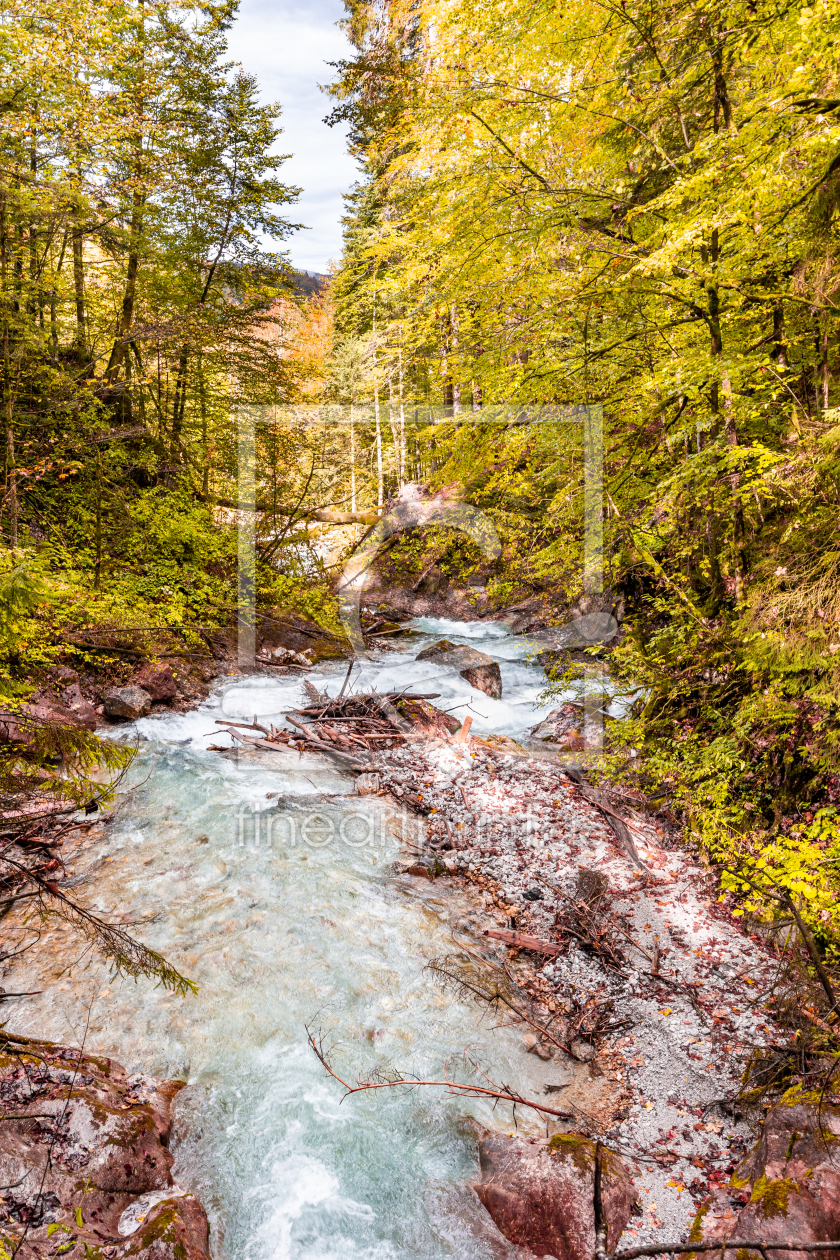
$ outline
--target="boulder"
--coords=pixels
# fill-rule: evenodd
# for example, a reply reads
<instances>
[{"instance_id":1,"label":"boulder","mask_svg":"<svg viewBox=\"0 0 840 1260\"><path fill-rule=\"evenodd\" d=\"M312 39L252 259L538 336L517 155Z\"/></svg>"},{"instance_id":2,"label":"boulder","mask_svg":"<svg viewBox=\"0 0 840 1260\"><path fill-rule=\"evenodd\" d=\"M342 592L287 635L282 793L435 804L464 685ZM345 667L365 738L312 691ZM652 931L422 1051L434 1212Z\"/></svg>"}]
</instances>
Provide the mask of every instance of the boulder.
<instances>
[{"instance_id":1,"label":"boulder","mask_svg":"<svg viewBox=\"0 0 840 1260\"><path fill-rule=\"evenodd\" d=\"M783 1241L814 1242L840 1242L840 1110L797 1086L787 1092L779 1103L768 1111L758 1144L736 1170L727 1187L719 1189L699 1210L693 1236L711 1241L733 1237L774 1243ZM792 1250L785 1253L787 1260L808 1260L809 1253Z\"/></svg>"},{"instance_id":2,"label":"boulder","mask_svg":"<svg viewBox=\"0 0 840 1260\"><path fill-rule=\"evenodd\" d=\"M489 656L469 646L455 645L445 639L421 651L416 658L419 661L431 661L453 667L472 686L495 699L502 698L502 683L499 665Z\"/></svg>"},{"instance_id":3,"label":"boulder","mask_svg":"<svg viewBox=\"0 0 840 1260\"><path fill-rule=\"evenodd\" d=\"M152 698L145 689L134 683L123 687L111 688L103 692L104 709L108 717L135 720L148 714L151 708Z\"/></svg>"},{"instance_id":4,"label":"boulder","mask_svg":"<svg viewBox=\"0 0 840 1260\"><path fill-rule=\"evenodd\" d=\"M507 1136L484 1131L479 1142L481 1179L473 1188L503 1236L539 1257L550 1256L560 1260L591 1260L595 1247L594 1198L595 1145L588 1138L558 1133L547 1143L541 1140ZM628 1170L613 1152L603 1151L602 1174L602 1201L607 1222L607 1251L613 1252L628 1221L636 1195Z\"/></svg>"},{"instance_id":5,"label":"boulder","mask_svg":"<svg viewBox=\"0 0 840 1260\"><path fill-rule=\"evenodd\" d=\"M168 701L174 699L179 691L169 663L162 663L156 665L150 664L144 667L139 673L135 681L137 685L147 692L153 701Z\"/></svg>"},{"instance_id":6,"label":"boulder","mask_svg":"<svg viewBox=\"0 0 840 1260\"><path fill-rule=\"evenodd\" d=\"M12 1253L26 1225L27 1250L35 1255L52 1254L56 1244L74 1260L86 1256L131 1258L140 1260L205 1260L209 1256L207 1218L199 1199L175 1184L171 1175L173 1157L167 1148L172 1125L171 1104L181 1084L138 1075L128 1076L117 1062L50 1043L4 1033L0 1048L0 1173L8 1189L0 1205L0 1241Z\"/></svg>"},{"instance_id":7,"label":"boulder","mask_svg":"<svg viewBox=\"0 0 840 1260\"><path fill-rule=\"evenodd\" d=\"M585 746L581 733L585 714L582 706L568 703L552 711L530 731L532 737L558 744L563 748L577 749Z\"/></svg>"}]
</instances>

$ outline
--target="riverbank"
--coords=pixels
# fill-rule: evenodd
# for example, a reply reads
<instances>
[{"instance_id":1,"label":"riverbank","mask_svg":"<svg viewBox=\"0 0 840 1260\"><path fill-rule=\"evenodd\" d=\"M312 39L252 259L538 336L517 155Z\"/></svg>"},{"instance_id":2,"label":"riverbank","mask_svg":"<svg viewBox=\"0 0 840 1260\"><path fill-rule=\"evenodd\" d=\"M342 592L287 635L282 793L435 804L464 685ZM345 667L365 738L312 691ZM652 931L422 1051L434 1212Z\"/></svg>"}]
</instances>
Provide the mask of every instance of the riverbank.
<instances>
[{"instance_id":1,"label":"riverbank","mask_svg":"<svg viewBox=\"0 0 840 1260\"><path fill-rule=\"evenodd\" d=\"M92 1001L91 1044L157 1075L184 1079L175 1129L178 1180L205 1199L218 1254L232 1255L248 1241L269 1256L274 1236L301 1241L304 1221L316 1220L324 1245L336 1246L326 1204L350 1193L355 1203L378 1205L354 1245L390 1237L400 1257L426 1254L383 1230L383 1213L403 1223L417 1220L417 1191L403 1181L406 1159L423 1186L447 1167L446 1186L465 1185L436 1216L430 1240L484 1220L476 1250L461 1241L453 1254L484 1256L502 1242L466 1187L475 1165L475 1137L459 1128L459 1117L472 1114L487 1129L511 1133L511 1109L418 1094L345 1102L312 1056L301 1033L314 1020L335 1040L345 1075L392 1067L438 1077L444 1059L469 1047L492 1077L570 1117L550 1119L548 1132L573 1131L599 1137L622 1156L635 1182L641 1212L630 1220L623 1245L684 1237L698 1208L716 1196L752 1139L748 1113L734 1099L752 1046L786 1039L763 1008L776 960L722 911L710 873L656 826L626 814L633 845L619 843L604 814L558 762L491 738L494 725L519 734L537 717L540 672L510 638L492 627L504 685L502 700L477 696L452 669L436 666L441 707L481 706L473 722L487 738L408 742L379 755L379 795L355 796L353 777L308 751L204 751L209 738L225 741L214 719L276 715L301 691L299 679L231 678L202 710L148 716L129 729L143 741L135 781L110 820L87 819L66 842L67 879L102 912L117 913L202 986L198 997L185 999L94 978L84 958L66 974L67 934L50 926L42 938L47 966L20 961L8 969L8 988L50 987L43 997L12 1003L13 1026L64 1039L70 1002ZM483 986L504 976L515 999L548 1033L481 1009L456 985L467 966ZM428 667L396 649L376 661L378 684L428 685ZM546 1134L545 1117L516 1108L516 1125L533 1139ZM256 1137L243 1148L236 1134L261 1134L271 1122L291 1149ZM345 670L324 665L318 678L337 690ZM347 1140L364 1175L348 1166ZM249 1200L248 1181L264 1188ZM165 919L147 919L163 903Z\"/></svg>"}]
</instances>

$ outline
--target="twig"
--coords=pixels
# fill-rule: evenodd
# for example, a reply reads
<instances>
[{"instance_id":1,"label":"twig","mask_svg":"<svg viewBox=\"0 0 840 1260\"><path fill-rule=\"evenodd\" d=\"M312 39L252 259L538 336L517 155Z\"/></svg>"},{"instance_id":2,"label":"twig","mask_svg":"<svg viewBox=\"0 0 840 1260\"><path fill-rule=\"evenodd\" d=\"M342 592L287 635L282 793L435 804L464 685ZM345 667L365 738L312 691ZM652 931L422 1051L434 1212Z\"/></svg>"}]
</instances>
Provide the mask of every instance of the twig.
<instances>
[{"instance_id":1,"label":"twig","mask_svg":"<svg viewBox=\"0 0 840 1260\"><path fill-rule=\"evenodd\" d=\"M571 1120L575 1118L573 1113L559 1110L531 1100L526 1099L508 1089L495 1087L491 1088L458 1082L445 1075L443 1079L419 1079L397 1075L394 1079L368 1082L358 1082L354 1085L344 1081L330 1065L321 1040L317 1041L310 1027L305 1026L310 1046L329 1075L345 1088L344 1098L357 1093L404 1086L413 1087L442 1087L455 1096L470 1097L487 1097L520 1105L563 1120Z\"/></svg>"},{"instance_id":2,"label":"twig","mask_svg":"<svg viewBox=\"0 0 840 1260\"><path fill-rule=\"evenodd\" d=\"M799 1242L773 1243L762 1240L747 1240L736 1238L689 1243L666 1243L652 1244L618 1251L606 1256L604 1260L636 1260L640 1257L656 1256L662 1254L687 1254L695 1252L737 1250L778 1251L803 1252L840 1251L840 1242Z\"/></svg>"}]
</instances>

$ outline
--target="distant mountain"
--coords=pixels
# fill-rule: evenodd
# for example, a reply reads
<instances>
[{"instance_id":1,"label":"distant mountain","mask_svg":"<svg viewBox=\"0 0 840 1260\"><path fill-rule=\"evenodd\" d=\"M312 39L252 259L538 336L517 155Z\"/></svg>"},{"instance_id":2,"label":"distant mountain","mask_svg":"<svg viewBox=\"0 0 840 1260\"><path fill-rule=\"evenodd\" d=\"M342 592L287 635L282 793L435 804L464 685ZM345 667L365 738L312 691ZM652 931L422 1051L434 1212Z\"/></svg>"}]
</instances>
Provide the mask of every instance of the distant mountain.
<instances>
[{"instance_id":1,"label":"distant mountain","mask_svg":"<svg viewBox=\"0 0 840 1260\"><path fill-rule=\"evenodd\" d=\"M311 296L317 294L323 289L330 279L328 275L302 269L300 270L293 270L292 274L296 293Z\"/></svg>"}]
</instances>

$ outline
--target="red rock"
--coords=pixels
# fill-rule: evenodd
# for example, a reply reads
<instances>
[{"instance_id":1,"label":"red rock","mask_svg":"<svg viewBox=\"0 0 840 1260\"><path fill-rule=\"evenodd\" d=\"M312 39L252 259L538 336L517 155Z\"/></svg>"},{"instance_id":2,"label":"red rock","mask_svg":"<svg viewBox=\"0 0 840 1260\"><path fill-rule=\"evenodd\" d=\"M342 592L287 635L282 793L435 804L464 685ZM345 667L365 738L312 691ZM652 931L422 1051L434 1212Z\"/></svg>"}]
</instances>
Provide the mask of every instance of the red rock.
<instances>
[{"instance_id":1,"label":"red rock","mask_svg":"<svg viewBox=\"0 0 840 1260\"><path fill-rule=\"evenodd\" d=\"M406 873L413 876L424 878L428 880L433 881L435 877L434 872L429 866L421 863L416 863L406 868Z\"/></svg>"},{"instance_id":2,"label":"red rock","mask_svg":"<svg viewBox=\"0 0 840 1260\"><path fill-rule=\"evenodd\" d=\"M149 664L140 671L135 680L138 685L148 693L153 701L161 701L174 699L179 691L170 666L166 663L155 665Z\"/></svg>"},{"instance_id":3,"label":"red rock","mask_svg":"<svg viewBox=\"0 0 840 1260\"><path fill-rule=\"evenodd\" d=\"M62 700L67 709L73 714L78 724L89 730L94 730L97 723L97 715L96 710L92 703L85 698L81 691L78 680L70 683L62 689Z\"/></svg>"},{"instance_id":4,"label":"red rock","mask_svg":"<svg viewBox=\"0 0 840 1260\"><path fill-rule=\"evenodd\" d=\"M21 703L15 712L4 710L0 717L0 744L17 744L37 746L40 742L40 730L46 725L58 727L84 727L92 730L96 723L95 710L92 719L86 711L78 713L55 700L36 699L33 703Z\"/></svg>"},{"instance_id":5,"label":"red rock","mask_svg":"<svg viewBox=\"0 0 840 1260\"><path fill-rule=\"evenodd\" d=\"M2 1203L3 1234L12 1240L28 1222L27 1245L35 1255L52 1252L57 1232L61 1241L76 1241L78 1255L116 1255L148 1260L208 1260L208 1221L199 1200L176 1185L171 1176L173 1158L167 1147L172 1124L171 1103L181 1084L142 1076L129 1077L117 1062L46 1042L5 1034L0 1046L0 1177L9 1190ZM47 1229L55 1223L61 1226L46 1247ZM32 1112L32 1120L10 1119Z\"/></svg>"},{"instance_id":6,"label":"red rock","mask_svg":"<svg viewBox=\"0 0 840 1260\"><path fill-rule=\"evenodd\" d=\"M559 1260L591 1260L595 1247L594 1202L595 1145L587 1139L573 1135L557 1135L548 1142L509 1137L484 1131L479 1143L481 1181L473 1187L501 1233L512 1242L531 1251L536 1257L551 1256ZM607 1221L607 1250L613 1252L629 1219L635 1192L627 1169L615 1153L603 1151L602 1200Z\"/></svg>"},{"instance_id":7,"label":"red rock","mask_svg":"<svg viewBox=\"0 0 840 1260\"><path fill-rule=\"evenodd\" d=\"M840 1162L836 1161L840 1132L840 1110L825 1104L796 1087L768 1112L758 1144L737 1169L728 1187L719 1189L699 1210L695 1225L709 1241L731 1237L768 1241L828 1242L840 1241ZM749 1202L738 1211L731 1200L745 1189L749 1191ZM808 1260L809 1252L787 1251L785 1260Z\"/></svg>"}]
</instances>

